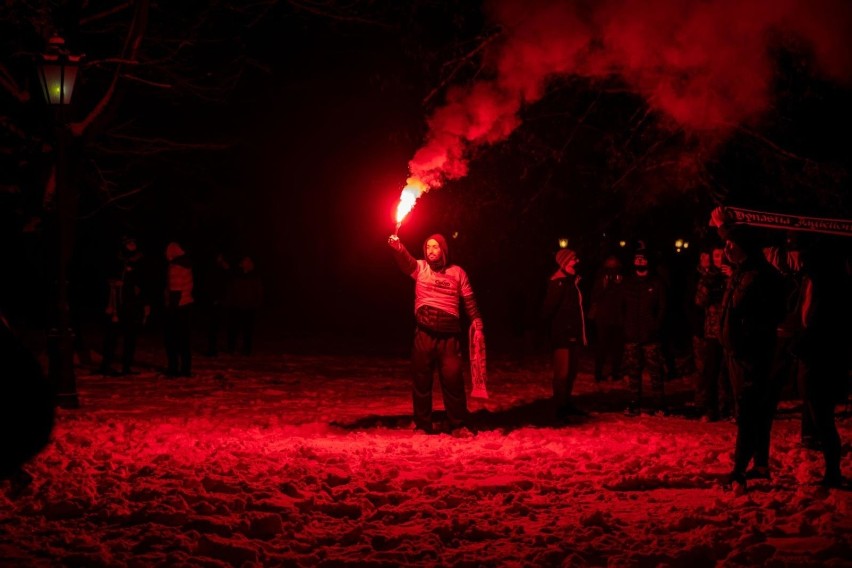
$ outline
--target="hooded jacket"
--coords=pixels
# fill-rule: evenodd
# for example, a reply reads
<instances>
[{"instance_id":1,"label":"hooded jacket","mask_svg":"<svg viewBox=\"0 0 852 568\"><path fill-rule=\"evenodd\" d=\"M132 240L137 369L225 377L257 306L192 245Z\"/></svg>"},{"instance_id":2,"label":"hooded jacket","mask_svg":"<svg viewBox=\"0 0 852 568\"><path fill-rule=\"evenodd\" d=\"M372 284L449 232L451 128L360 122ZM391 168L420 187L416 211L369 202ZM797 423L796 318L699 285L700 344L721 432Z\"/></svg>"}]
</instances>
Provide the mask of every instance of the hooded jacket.
<instances>
[{"instance_id":1,"label":"hooded jacket","mask_svg":"<svg viewBox=\"0 0 852 568\"><path fill-rule=\"evenodd\" d=\"M444 237L438 233L428 237L423 244L424 257L427 241L434 239L439 243L442 253L442 260L430 264L426 259L415 260L400 242L399 249L394 249L396 260L401 270L415 280L415 316L418 327L424 330L439 333L459 333L461 329L459 303L460 298L470 321L481 319L473 291L465 271L460 267L450 263L448 246Z\"/></svg>"}]
</instances>

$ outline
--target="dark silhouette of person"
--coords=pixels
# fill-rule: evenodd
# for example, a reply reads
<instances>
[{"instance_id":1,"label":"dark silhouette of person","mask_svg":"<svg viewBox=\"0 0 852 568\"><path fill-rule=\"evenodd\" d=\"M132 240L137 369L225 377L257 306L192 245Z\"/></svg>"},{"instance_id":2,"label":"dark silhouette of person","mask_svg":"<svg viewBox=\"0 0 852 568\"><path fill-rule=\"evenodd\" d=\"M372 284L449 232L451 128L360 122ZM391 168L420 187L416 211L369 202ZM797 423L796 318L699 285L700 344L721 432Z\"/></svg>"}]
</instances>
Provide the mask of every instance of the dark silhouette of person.
<instances>
[{"instance_id":1,"label":"dark silhouette of person","mask_svg":"<svg viewBox=\"0 0 852 568\"><path fill-rule=\"evenodd\" d=\"M253 335L257 312L263 304L263 284L256 271L254 263L251 257L245 255L240 261L230 280L226 303L228 315L228 350L231 354L237 350L238 339L242 339L242 353L250 356L253 346Z\"/></svg>"},{"instance_id":2,"label":"dark silhouette of person","mask_svg":"<svg viewBox=\"0 0 852 568\"><path fill-rule=\"evenodd\" d=\"M782 246L771 246L763 249L764 255L769 263L778 271L782 278L785 306L784 316L777 329L776 346L773 359L770 384L775 390L776 406L784 387L791 386L797 388L804 400L803 391L807 390L803 385L803 368L796 353L795 347L799 342L802 332L802 303L804 299L803 283L804 277L802 261L803 257L797 238L789 234ZM801 432L803 445L816 445L816 439L807 406L803 399L802 411Z\"/></svg>"},{"instance_id":3,"label":"dark silhouette of person","mask_svg":"<svg viewBox=\"0 0 852 568\"><path fill-rule=\"evenodd\" d=\"M700 276L695 293L694 303L704 311L701 350L699 356L701 360L701 370L696 391L696 403L702 414L702 419L713 422L721 418L726 418L734 414L734 406L732 390L728 377L722 344L720 339L722 302L729 278L733 270L729 263L725 263L724 248L715 246L709 253L710 263Z\"/></svg>"},{"instance_id":4,"label":"dark silhouette of person","mask_svg":"<svg viewBox=\"0 0 852 568\"><path fill-rule=\"evenodd\" d=\"M55 393L36 358L25 346L9 325L4 316L0 313L0 359L3 369L0 385L0 479L11 479L14 483L27 484L31 478L22 468L26 463L44 449L49 442L55 419Z\"/></svg>"},{"instance_id":5,"label":"dark silhouette of person","mask_svg":"<svg viewBox=\"0 0 852 568\"><path fill-rule=\"evenodd\" d=\"M651 380L651 386L654 398L644 406L654 413L667 414L668 410L666 404L664 390L664 363L661 341L661 332L666 310L666 293L663 279L649 270L649 261L645 248L640 246L634 253L634 272L625 279L622 303L624 315L625 344L624 369L629 378L632 398L625 413L634 416L639 414L643 406L642 395L642 371L647 370Z\"/></svg>"},{"instance_id":6,"label":"dark silhouette of person","mask_svg":"<svg viewBox=\"0 0 852 568\"><path fill-rule=\"evenodd\" d=\"M849 375L849 349L852 344L852 329L849 324L852 313L852 301L849 294L852 282L844 266L844 258L828 244L821 243L810 247L803 261L803 271L802 332L795 348L803 366L803 398L805 407L819 440L824 459L824 474L820 484L829 487L840 487L848 483L841 473L841 442L835 421L835 406L847 396L847 383Z\"/></svg>"},{"instance_id":7,"label":"dark silhouette of person","mask_svg":"<svg viewBox=\"0 0 852 568\"><path fill-rule=\"evenodd\" d=\"M622 301L624 278L621 262L616 255L608 255L597 275L592 289L589 313L589 320L593 322L595 331L594 366L594 378L597 383L605 380L605 370L608 365L611 379L615 381L622 379L622 362L624 351L624 316L622 306Z\"/></svg>"},{"instance_id":8,"label":"dark silhouette of person","mask_svg":"<svg viewBox=\"0 0 852 568\"><path fill-rule=\"evenodd\" d=\"M768 458L775 400L771 383L771 369L776 341L777 327L783 318L784 308L783 286L780 274L767 262L752 227L730 224L726 218L724 208L714 209L710 223L716 227L725 244L725 255L734 267L722 303L720 336L737 404L737 432L733 468L727 479L729 485L740 485L745 490L747 479L770 478ZM748 465L754 460L753 469L747 471Z\"/></svg>"},{"instance_id":9,"label":"dark silhouette of person","mask_svg":"<svg viewBox=\"0 0 852 568\"><path fill-rule=\"evenodd\" d=\"M190 336L191 330L191 309L194 302L193 293L194 281L191 260L179 243L173 241L168 244L165 255L168 262L164 312L164 340L167 357L167 366L166 375L172 377L182 376L187 377L191 376L192 357Z\"/></svg>"},{"instance_id":10,"label":"dark silhouette of person","mask_svg":"<svg viewBox=\"0 0 852 568\"><path fill-rule=\"evenodd\" d=\"M219 350L219 333L226 316L226 303L232 275L232 269L224 254L219 253L207 275L207 306L208 342L206 355L210 357L217 357Z\"/></svg>"},{"instance_id":11,"label":"dark silhouette of person","mask_svg":"<svg viewBox=\"0 0 852 568\"><path fill-rule=\"evenodd\" d=\"M108 297L105 313L104 337L102 358L99 373L110 376L135 374L133 368L138 336L151 311L146 278L144 274L143 255L133 237L125 237L122 241L121 250L118 257L116 269L108 279ZM115 371L112 366L115 357L119 336L123 336L122 367L120 372Z\"/></svg>"},{"instance_id":12,"label":"dark silhouette of person","mask_svg":"<svg viewBox=\"0 0 852 568\"><path fill-rule=\"evenodd\" d=\"M558 251L555 258L558 268L549 279L541 312L543 321L548 322L552 349L552 381L554 409L558 419L565 419L571 416L587 414L575 406L572 398L572 393L579 367L580 349L588 344L586 333L582 294L579 285L580 277L576 272L576 266L580 260L575 251L566 248Z\"/></svg>"},{"instance_id":13,"label":"dark silhouette of person","mask_svg":"<svg viewBox=\"0 0 852 568\"><path fill-rule=\"evenodd\" d=\"M470 429L462 367L460 303L462 304L473 328L482 333L483 325L473 290L466 273L461 267L450 262L449 251L445 238L438 233L426 238L423 247L424 259L417 260L408 251L396 235L391 235L387 241L401 270L415 281L414 311L416 324L412 354L413 392L413 417L416 430L431 434L435 432L432 420L432 395L435 369L439 379L450 432L461 434Z\"/></svg>"}]
</instances>

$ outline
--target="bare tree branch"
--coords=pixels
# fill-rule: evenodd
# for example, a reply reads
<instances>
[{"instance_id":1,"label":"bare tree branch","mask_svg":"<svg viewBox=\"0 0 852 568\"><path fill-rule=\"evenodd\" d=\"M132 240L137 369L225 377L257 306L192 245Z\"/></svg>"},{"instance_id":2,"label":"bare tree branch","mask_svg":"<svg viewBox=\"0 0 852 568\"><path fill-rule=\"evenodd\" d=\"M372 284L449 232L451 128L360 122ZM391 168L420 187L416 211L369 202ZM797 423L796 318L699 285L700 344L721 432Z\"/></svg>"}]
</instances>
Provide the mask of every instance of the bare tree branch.
<instances>
[{"instance_id":1,"label":"bare tree branch","mask_svg":"<svg viewBox=\"0 0 852 568\"><path fill-rule=\"evenodd\" d=\"M125 40L122 58L128 60L137 60L139 48L146 29L149 7L149 0L134 0L134 15ZM105 110L109 105L115 92L118 81L123 67L119 64L113 73L113 77L108 88L100 100L83 120L69 125L70 130L74 136L81 136Z\"/></svg>"},{"instance_id":2,"label":"bare tree branch","mask_svg":"<svg viewBox=\"0 0 852 568\"><path fill-rule=\"evenodd\" d=\"M24 103L28 102L30 98L30 94L28 91L21 89L8 71L5 65L0 64L0 87L8 93L20 103Z\"/></svg>"},{"instance_id":3,"label":"bare tree branch","mask_svg":"<svg viewBox=\"0 0 852 568\"><path fill-rule=\"evenodd\" d=\"M87 16L80 19L80 25L84 26L124 11L133 5L133 2L129 1L121 3L106 10Z\"/></svg>"}]
</instances>

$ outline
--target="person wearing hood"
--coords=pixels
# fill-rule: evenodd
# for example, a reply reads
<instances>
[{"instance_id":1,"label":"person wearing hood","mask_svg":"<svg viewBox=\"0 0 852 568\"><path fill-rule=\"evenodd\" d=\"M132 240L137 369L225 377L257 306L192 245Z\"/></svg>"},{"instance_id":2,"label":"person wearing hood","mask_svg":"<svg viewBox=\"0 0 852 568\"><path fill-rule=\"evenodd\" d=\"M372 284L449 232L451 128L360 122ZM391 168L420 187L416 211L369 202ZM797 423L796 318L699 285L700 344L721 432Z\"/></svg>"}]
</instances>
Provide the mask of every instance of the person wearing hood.
<instances>
[{"instance_id":1,"label":"person wearing hood","mask_svg":"<svg viewBox=\"0 0 852 568\"><path fill-rule=\"evenodd\" d=\"M473 289L464 270L457 265L450 263L447 242L441 234L433 234L423 244L424 259L417 260L408 251L396 235L391 235L388 241L400 269L415 281L415 295L414 308L416 325L412 356L413 384L413 418L416 429L433 434L432 410L433 372L437 369L450 432L463 432L469 419L462 368L460 303L464 309L474 328L481 331L483 326Z\"/></svg>"},{"instance_id":2,"label":"person wearing hood","mask_svg":"<svg viewBox=\"0 0 852 568\"><path fill-rule=\"evenodd\" d=\"M555 259L559 268L549 279L542 309L542 320L550 323L550 335L553 352L552 364L553 376L553 400L557 419L564 420L571 416L587 414L575 406L571 397L574 383L578 372L580 348L587 345L585 318L583 310L583 298L579 285L580 277L576 272L576 266L580 261L574 250L562 249L557 252Z\"/></svg>"},{"instance_id":3,"label":"person wearing hood","mask_svg":"<svg viewBox=\"0 0 852 568\"><path fill-rule=\"evenodd\" d=\"M138 336L151 311L148 291L143 269L143 256L135 239L131 237L124 237L115 272L108 279L109 292L105 315L104 343L99 373L109 376L136 374L133 367ZM112 368L119 336L123 334L122 370L120 374Z\"/></svg>"},{"instance_id":4,"label":"person wearing hood","mask_svg":"<svg viewBox=\"0 0 852 568\"><path fill-rule=\"evenodd\" d=\"M190 340L191 318L191 307L193 303L193 273L189 257L178 242L170 242L166 249L166 258L168 262L167 279L165 294L164 329L164 339L168 362L166 374L171 377L183 376L187 377L191 376L191 349Z\"/></svg>"},{"instance_id":5,"label":"person wearing hood","mask_svg":"<svg viewBox=\"0 0 852 568\"><path fill-rule=\"evenodd\" d=\"M769 456L770 436L775 404L771 382L771 369L777 337L777 328L783 319L785 310L784 288L780 273L766 260L752 227L730 223L723 208L719 207L712 212L710 224L716 227L720 236L725 243L725 256L734 267L722 300L720 320L720 338L736 402L737 432L733 468L726 481L728 485L746 487L747 479L770 479ZM752 460L754 468L746 470Z\"/></svg>"}]
</instances>

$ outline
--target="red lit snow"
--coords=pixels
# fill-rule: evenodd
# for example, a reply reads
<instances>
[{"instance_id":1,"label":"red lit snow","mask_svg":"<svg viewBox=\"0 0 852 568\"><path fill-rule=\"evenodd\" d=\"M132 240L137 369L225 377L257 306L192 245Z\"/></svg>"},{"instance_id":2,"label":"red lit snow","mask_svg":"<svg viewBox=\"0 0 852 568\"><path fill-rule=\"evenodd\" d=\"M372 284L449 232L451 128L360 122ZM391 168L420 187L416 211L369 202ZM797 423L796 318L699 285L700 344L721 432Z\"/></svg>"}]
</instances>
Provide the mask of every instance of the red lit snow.
<instances>
[{"instance_id":1,"label":"red lit snow","mask_svg":"<svg viewBox=\"0 0 852 568\"><path fill-rule=\"evenodd\" d=\"M748 493L725 491L715 481L730 469L735 427L731 422L703 423L681 417L624 417L617 409L625 394L623 384L594 385L586 372L578 377L579 404L598 411L574 424L559 426L547 423L548 369L544 360L521 366L495 360L491 370L491 400L468 402L489 429L469 438L414 433L409 427L410 399L407 361L400 359L292 356L197 360L195 378L171 381L150 372L129 379L79 375L80 410L60 410L52 444L26 467L35 480L17 496L8 481L0 485L0 561L5 566L61 565L88 566L277 566L355 565L420 566L477 565L512 566L595 565L632 566L714 566L717 562L754 565L847 565L852 556L852 493L814 486L822 471L822 455L801 448L795 401L785 402L773 430L772 482L753 482ZM844 472L848 474L852 419L841 413L839 423L844 444ZM680 379L667 385L683 394L689 383Z\"/></svg>"}]
</instances>

